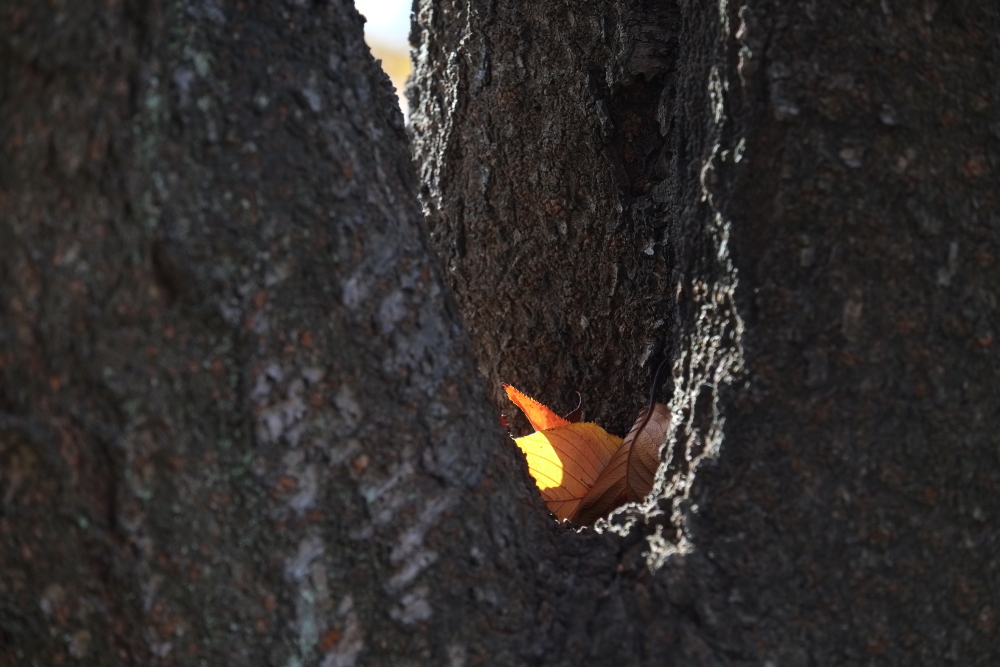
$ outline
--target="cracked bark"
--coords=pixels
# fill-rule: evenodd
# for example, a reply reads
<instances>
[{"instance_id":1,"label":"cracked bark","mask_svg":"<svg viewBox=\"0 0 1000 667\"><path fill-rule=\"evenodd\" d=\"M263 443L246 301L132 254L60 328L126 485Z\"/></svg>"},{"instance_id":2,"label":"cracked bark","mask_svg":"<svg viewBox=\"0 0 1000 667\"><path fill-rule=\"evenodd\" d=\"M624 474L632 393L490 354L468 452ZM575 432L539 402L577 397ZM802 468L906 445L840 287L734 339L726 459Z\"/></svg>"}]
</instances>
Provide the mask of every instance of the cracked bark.
<instances>
[{"instance_id":1,"label":"cracked bark","mask_svg":"<svg viewBox=\"0 0 1000 667\"><path fill-rule=\"evenodd\" d=\"M940 664L996 661L996 502L988 491L1000 478L995 440L996 222L997 158L996 10L972 3L877 4L752 2L722 3L611 1L596 3L420 2L415 34L417 72L409 91L423 202L431 236L472 337L478 365L499 408L501 380L557 404L581 389L591 416L623 433L647 384L651 355L674 359L673 407L679 426L665 447L663 473L653 500L612 517L612 531L625 534L610 564L592 564L598 601L578 612L589 620L575 635L572 594L548 600L558 631L540 664Z\"/></svg>"},{"instance_id":2,"label":"cracked bark","mask_svg":"<svg viewBox=\"0 0 1000 667\"><path fill-rule=\"evenodd\" d=\"M417 181L390 88L363 46L360 20L347 2L14 3L0 10L0 372L0 664L556 664L989 664L996 661L997 565L996 332L998 11L980 3L744 3L418 3L415 26L416 76L410 88ZM590 417L623 434L645 399L650 373L663 356L674 360L672 404L677 420L652 498L581 534L551 521L495 416L503 380L567 409L580 389Z\"/></svg>"}]
</instances>

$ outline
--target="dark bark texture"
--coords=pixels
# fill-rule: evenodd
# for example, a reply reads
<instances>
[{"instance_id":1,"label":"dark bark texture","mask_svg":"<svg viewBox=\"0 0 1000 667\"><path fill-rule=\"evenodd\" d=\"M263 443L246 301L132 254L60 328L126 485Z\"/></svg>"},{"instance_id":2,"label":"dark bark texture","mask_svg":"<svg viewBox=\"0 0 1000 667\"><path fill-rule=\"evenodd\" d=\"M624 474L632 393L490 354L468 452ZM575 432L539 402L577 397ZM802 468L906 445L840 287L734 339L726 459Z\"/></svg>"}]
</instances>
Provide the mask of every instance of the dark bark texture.
<instances>
[{"instance_id":1,"label":"dark bark texture","mask_svg":"<svg viewBox=\"0 0 1000 667\"><path fill-rule=\"evenodd\" d=\"M417 69L410 90L415 171L389 85L362 43L362 22L347 0L7 3L0 14L0 665L622 665L986 665L1000 663L998 548L1000 465L997 340L1000 236L1000 10L986 2L644 2L637 0L537 3L419 0L412 33ZM674 423L652 497L580 532L551 520L497 418L503 380L565 410L581 390L589 417L623 434L644 402L653 366L669 358Z\"/></svg>"},{"instance_id":2,"label":"dark bark texture","mask_svg":"<svg viewBox=\"0 0 1000 667\"><path fill-rule=\"evenodd\" d=\"M454 536L457 510L482 516L495 500L511 516L529 494L523 483L484 493L484 469L503 434L481 387L457 318L426 243L404 128L388 82L363 45L362 20L349 2L123 2L5 3L0 10L0 273L0 665L291 665L425 664L464 649L451 632L462 626L477 558L499 551L482 540ZM552 525L538 509L518 524L549 531ZM426 579L444 563L452 584Z\"/></svg>"},{"instance_id":3,"label":"dark bark texture","mask_svg":"<svg viewBox=\"0 0 1000 667\"><path fill-rule=\"evenodd\" d=\"M581 388L591 416L619 432L633 417L649 352L673 358L676 430L664 448L661 480L648 504L616 514L617 563L590 562L586 576L564 560L552 564L553 576L607 580L591 608L549 599L538 620L554 646L542 664L881 665L995 664L998 656L998 466L997 316L1000 138L1000 11L990 3L694 2L517 3L423 1L416 19L417 73L409 91L430 236L445 266L495 401L502 380L559 405ZM580 614L589 617L584 636L575 635Z\"/></svg>"},{"instance_id":4,"label":"dark bark texture","mask_svg":"<svg viewBox=\"0 0 1000 667\"><path fill-rule=\"evenodd\" d=\"M668 2L642 13L625 3L479 3L421 3L412 40L419 58L410 89L414 139L429 230L475 343L477 360L498 406L507 402L498 379L567 411L575 406L574 390L583 395L585 419L596 419L618 433L626 432L644 401L655 365L668 349L671 276L666 228L671 214L668 177L673 149L662 131L669 122L676 65L678 10ZM522 432L527 422L515 414L513 421Z\"/></svg>"}]
</instances>

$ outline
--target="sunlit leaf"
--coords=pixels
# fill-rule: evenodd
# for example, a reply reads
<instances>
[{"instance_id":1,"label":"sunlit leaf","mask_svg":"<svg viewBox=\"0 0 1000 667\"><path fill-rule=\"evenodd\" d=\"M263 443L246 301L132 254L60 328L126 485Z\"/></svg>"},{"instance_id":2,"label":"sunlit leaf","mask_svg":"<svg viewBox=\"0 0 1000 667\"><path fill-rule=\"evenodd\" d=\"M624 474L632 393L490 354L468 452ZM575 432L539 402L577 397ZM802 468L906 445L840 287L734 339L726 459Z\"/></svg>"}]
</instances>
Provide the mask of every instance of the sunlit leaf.
<instances>
[{"instance_id":1,"label":"sunlit leaf","mask_svg":"<svg viewBox=\"0 0 1000 667\"><path fill-rule=\"evenodd\" d=\"M561 417L546 406L509 385L503 384L504 388L509 398L520 408L536 431L540 431L571 423L562 417Z\"/></svg>"},{"instance_id":2,"label":"sunlit leaf","mask_svg":"<svg viewBox=\"0 0 1000 667\"><path fill-rule=\"evenodd\" d=\"M529 469L549 509L561 520L569 519L578 523L589 525L623 503L641 501L650 493L659 461L659 450L666 438L672 417L667 404L656 403L642 411L624 441L592 423L572 423L559 416L546 406L506 384L504 388L512 401L523 411L537 431L514 441L526 456ZM582 408L582 402L567 418L577 418Z\"/></svg>"},{"instance_id":3,"label":"sunlit leaf","mask_svg":"<svg viewBox=\"0 0 1000 667\"><path fill-rule=\"evenodd\" d=\"M516 444L525 453L530 474L534 479L548 508L560 519L573 519L580 504L622 443L622 439L609 433L594 423L582 422L563 425L539 431L515 440Z\"/></svg>"}]
</instances>

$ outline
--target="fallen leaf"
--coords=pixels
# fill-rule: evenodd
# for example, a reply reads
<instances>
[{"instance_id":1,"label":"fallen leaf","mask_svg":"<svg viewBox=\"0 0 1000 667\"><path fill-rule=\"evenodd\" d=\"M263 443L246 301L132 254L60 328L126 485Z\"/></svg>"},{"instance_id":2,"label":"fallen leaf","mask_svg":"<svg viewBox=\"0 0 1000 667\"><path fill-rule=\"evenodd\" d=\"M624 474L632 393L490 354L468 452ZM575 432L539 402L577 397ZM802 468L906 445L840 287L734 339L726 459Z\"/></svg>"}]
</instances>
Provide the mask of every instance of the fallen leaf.
<instances>
[{"instance_id":1,"label":"fallen leaf","mask_svg":"<svg viewBox=\"0 0 1000 667\"><path fill-rule=\"evenodd\" d=\"M656 470L660 463L659 450L667 435L671 420L671 413L667 404L655 403L650 414L649 407L643 409L633 427L577 508L574 521L583 524L590 524L625 502L637 502L643 500L651 492Z\"/></svg>"},{"instance_id":2,"label":"fallen leaf","mask_svg":"<svg viewBox=\"0 0 1000 667\"><path fill-rule=\"evenodd\" d=\"M546 406L508 385L503 385L509 397L526 415L537 432L514 440L526 457L530 474L534 478L547 507L561 520L571 520L587 526L623 503L641 501L650 493L659 462L659 448L665 440L671 419L671 412L666 404L653 402L660 372L666 366L662 362L654 378L650 407L642 410L624 441L593 423L577 423L583 402L566 418L560 417Z\"/></svg>"},{"instance_id":3,"label":"fallen leaf","mask_svg":"<svg viewBox=\"0 0 1000 667\"><path fill-rule=\"evenodd\" d=\"M542 430L514 440L526 456L529 472L534 479L549 510L561 520L569 519L574 520L581 502L622 445L622 439L607 432L596 424L587 422L565 424Z\"/></svg>"},{"instance_id":4,"label":"fallen leaf","mask_svg":"<svg viewBox=\"0 0 1000 667\"><path fill-rule=\"evenodd\" d=\"M537 432L571 423L546 406L509 385L505 384L503 386L510 400L520 408Z\"/></svg>"}]
</instances>

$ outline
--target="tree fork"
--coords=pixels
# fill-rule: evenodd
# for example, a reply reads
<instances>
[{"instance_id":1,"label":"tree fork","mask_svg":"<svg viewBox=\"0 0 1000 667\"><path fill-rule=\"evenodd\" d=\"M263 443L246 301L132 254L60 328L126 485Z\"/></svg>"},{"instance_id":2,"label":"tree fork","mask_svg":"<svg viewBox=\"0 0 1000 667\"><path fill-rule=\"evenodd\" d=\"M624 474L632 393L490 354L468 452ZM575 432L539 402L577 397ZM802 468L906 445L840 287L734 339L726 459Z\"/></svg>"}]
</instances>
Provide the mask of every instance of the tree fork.
<instances>
[{"instance_id":1,"label":"tree fork","mask_svg":"<svg viewBox=\"0 0 1000 667\"><path fill-rule=\"evenodd\" d=\"M417 72L409 93L430 234L472 334L480 369L498 394L501 380L553 401L579 387L604 424L627 419L644 360L660 345L675 358L673 405L679 426L664 451L661 485L648 504L613 516L611 529L622 534L618 576L606 589L585 633L542 661L593 659L680 664L904 664L995 659L996 567L992 551L998 459L995 449L994 369L997 134L989 115L1000 99L995 75L998 10L974 3L915 5L887 2L862 9L845 3L795 5L781 2L544 4L423 2L417 16Z\"/></svg>"},{"instance_id":2,"label":"tree fork","mask_svg":"<svg viewBox=\"0 0 1000 667\"><path fill-rule=\"evenodd\" d=\"M998 483L996 377L997 196L998 10L982 3L660 3L421 2L416 9L418 68L410 93L422 201L388 85L364 47L360 20L348 2L13 5L0 10L0 272L0 662L116 664L857 664L988 664L996 661ZM650 501L618 512L599 534L554 524L501 429L475 366L495 400L505 380L558 405L578 389L613 431L627 429L660 354L674 358L672 404L678 423Z\"/></svg>"}]
</instances>

